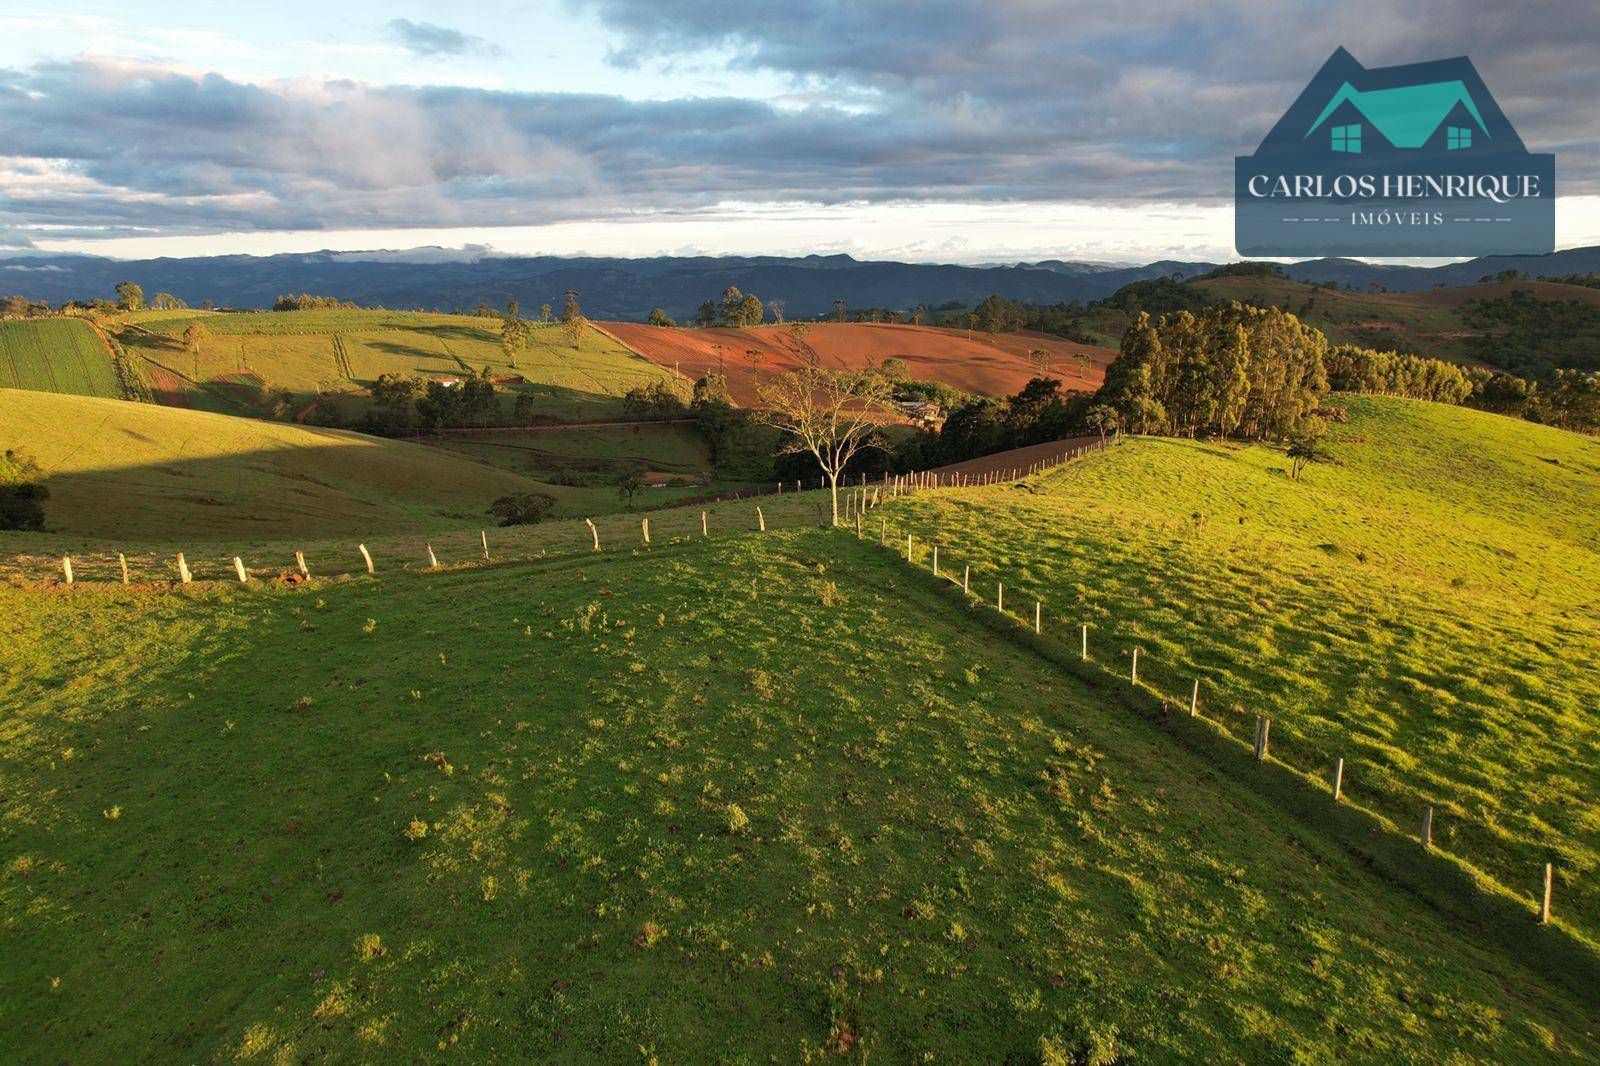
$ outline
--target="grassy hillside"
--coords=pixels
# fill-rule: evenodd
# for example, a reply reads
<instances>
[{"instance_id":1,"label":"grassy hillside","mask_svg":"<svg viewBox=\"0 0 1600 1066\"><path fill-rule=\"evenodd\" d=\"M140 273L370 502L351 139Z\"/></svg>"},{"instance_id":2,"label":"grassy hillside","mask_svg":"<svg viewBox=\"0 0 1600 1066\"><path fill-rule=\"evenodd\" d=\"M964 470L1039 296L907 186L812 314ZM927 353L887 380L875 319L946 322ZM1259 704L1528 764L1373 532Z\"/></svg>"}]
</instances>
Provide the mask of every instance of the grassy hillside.
<instances>
[{"instance_id":1,"label":"grassy hillside","mask_svg":"<svg viewBox=\"0 0 1600 1066\"><path fill-rule=\"evenodd\" d=\"M123 394L109 349L87 322L73 318L41 318L0 321L0 388L20 389L121 399Z\"/></svg>"},{"instance_id":2,"label":"grassy hillside","mask_svg":"<svg viewBox=\"0 0 1600 1066\"><path fill-rule=\"evenodd\" d=\"M1334 460L1291 482L1282 450L1177 440L1140 440L1019 486L925 496L893 504L894 521L944 545L949 566L970 561L984 596L1003 579L1021 604L1041 597L1060 626L1088 621L1095 650L1125 670L1132 647L1142 647L1141 676L1186 705L1192 679L1200 677L1205 710L1248 739L1256 713L1270 715L1278 751L1321 776L1337 755L1346 758L1346 791L1414 833L1425 803L1436 805L1435 838L1526 898L1536 889L1543 862L1557 862L1563 913L1593 941L1600 941L1600 823L1592 801L1600 790L1600 676L1593 669L1600 635L1600 441L1464 409L1391 399L1350 397L1350 422L1332 431Z\"/></svg>"},{"instance_id":3,"label":"grassy hillside","mask_svg":"<svg viewBox=\"0 0 1600 1066\"><path fill-rule=\"evenodd\" d=\"M528 393L534 400L533 417L553 421L589 421L621 418L621 395L634 386L671 378L671 373L636 355L597 331L590 330L575 348L558 325L534 326L528 347L509 359L501 348L498 320L466 316L354 309L225 314L197 312L126 316L117 321L118 335L129 354L159 380L159 402L225 412L248 410L267 391L288 390L296 404L308 404L319 392L347 393L350 397L338 407L352 421L364 410L363 389L384 372L436 379L488 368L501 382L503 414L508 420L517 394ZM186 329L197 321L209 332L197 355L186 350L181 340Z\"/></svg>"},{"instance_id":4,"label":"grassy hillside","mask_svg":"<svg viewBox=\"0 0 1600 1066\"><path fill-rule=\"evenodd\" d=\"M202 542L224 538L333 536L482 526L491 501L514 492L544 491L566 500L580 491L551 486L436 449L350 433L117 401L0 389L0 447L22 447L32 453L48 474L51 496L46 506L48 527L78 536L114 539L128 545L143 540Z\"/></svg>"},{"instance_id":5,"label":"grassy hillside","mask_svg":"<svg viewBox=\"0 0 1600 1066\"><path fill-rule=\"evenodd\" d=\"M828 1054L898 1061L1442 1060L1527 1061L1598 1056L1591 1002L1554 986L1548 958L1527 967L1368 871L1333 842L1146 722L979 623L882 549L816 531L695 541L531 564L276 588L166 590L82 586L68 596L0 590L0 632L14 668L0 674L0 823L8 847L0 892L0 1039L19 1060L468 1058L791 1061Z\"/></svg>"}]
</instances>

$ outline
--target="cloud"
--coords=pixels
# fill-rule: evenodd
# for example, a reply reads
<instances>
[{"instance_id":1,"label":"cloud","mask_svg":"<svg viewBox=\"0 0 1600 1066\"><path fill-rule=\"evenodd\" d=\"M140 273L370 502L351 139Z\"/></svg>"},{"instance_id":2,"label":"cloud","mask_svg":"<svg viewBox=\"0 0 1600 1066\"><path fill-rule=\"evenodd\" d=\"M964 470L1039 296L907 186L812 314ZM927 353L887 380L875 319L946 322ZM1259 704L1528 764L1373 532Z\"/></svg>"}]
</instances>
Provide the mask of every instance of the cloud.
<instances>
[{"instance_id":1,"label":"cloud","mask_svg":"<svg viewBox=\"0 0 1600 1066\"><path fill-rule=\"evenodd\" d=\"M385 29L388 36L409 50L412 54L422 58L433 58L443 56L498 56L504 53L501 48L482 38L429 22L416 22L403 18L396 18L386 24Z\"/></svg>"},{"instance_id":2,"label":"cloud","mask_svg":"<svg viewBox=\"0 0 1600 1066\"><path fill-rule=\"evenodd\" d=\"M954 0L871 4L829 0L568 0L591 9L614 37L613 63L702 69L709 63L776 73L789 90L768 100L721 96L637 100L595 93L494 91L456 86L384 86L339 79L252 83L149 61L91 56L0 72L0 231L59 237L318 229L496 227L713 210L724 204L1065 203L1226 205L1231 194L1233 155L1250 153L1337 43L1371 66L1468 53L1531 149L1558 153L1562 194L1600 192L1600 139L1588 101L1600 95L1600 67L1588 57L1592 11L1586 3L1548 3L1538 18L1503 19L1462 0L1431 0L1408 6L1352 1L1332 9L1303 0L1263 6L1254 0L1154 0L1114 5L989 0L980 15ZM454 30L396 19L389 28L418 55L444 56L491 45Z\"/></svg>"}]
</instances>

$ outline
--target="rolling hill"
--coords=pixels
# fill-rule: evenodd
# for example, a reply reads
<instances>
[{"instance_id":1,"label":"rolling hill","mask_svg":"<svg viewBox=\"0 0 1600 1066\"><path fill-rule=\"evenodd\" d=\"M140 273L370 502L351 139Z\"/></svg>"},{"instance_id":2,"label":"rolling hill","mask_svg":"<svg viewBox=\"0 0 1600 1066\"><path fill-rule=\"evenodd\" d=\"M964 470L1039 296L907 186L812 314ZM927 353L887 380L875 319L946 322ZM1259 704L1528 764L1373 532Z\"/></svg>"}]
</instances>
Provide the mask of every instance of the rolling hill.
<instances>
[{"instance_id":1,"label":"rolling hill","mask_svg":"<svg viewBox=\"0 0 1600 1066\"><path fill-rule=\"evenodd\" d=\"M1377 397L1348 397L1349 422L1331 431L1331 459L1292 481L1281 449L1161 438L1141 440L1013 487L938 492L895 501L886 509L892 528L945 546L947 566L973 565L973 579L990 597L998 580L1024 605L1039 597L1051 616L1091 626L1091 644L1127 669L1132 647L1140 647L1140 678L1186 708L1197 678L1205 713L1248 740L1257 714L1271 716L1275 751L1316 779L1325 780L1335 758L1345 758L1347 792L1414 834L1425 805L1435 806L1435 837L1509 891L1528 897L1546 861L1557 863L1567 916L1592 945L1600 942L1600 826L1587 799L1600 792L1600 676L1588 668L1600 639L1600 441L1462 408Z\"/></svg>"},{"instance_id":2,"label":"rolling hill","mask_svg":"<svg viewBox=\"0 0 1600 1066\"><path fill-rule=\"evenodd\" d=\"M130 360L140 366L159 403L228 413L252 413L266 394L286 391L301 413L318 395L329 395L346 422L354 422L366 408L365 388L386 372L425 379L457 378L486 367L499 385L501 419L509 421L516 397L527 394L531 403L528 416L538 421L581 422L621 418L623 395L632 387L670 379L670 375L597 331L588 330L576 348L558 325L534 325L526 348L508 357L501 347L499 320L478 317L360 309L338 309L229 314L204 312L135 314L114 320L111 324ZM207 330L198 352L187 351L182 335L195 322Z\"/></svg>"},{"instance_id":3,"label":"rolling hill","mask_svg":"<svg viewBox=\"0 0 1600 1066\"><path fill-rule=\"evenodd\" d=\"M49 474L48 526L74 537L133 544L142 540L203 542L274 535L312 537L482 526L490 502L503 495L540 490L572 503L583 492L542 483L438 449L351 433L112 400L0 389L0 447L25 447Z\"/></svg>"},{"instance_id":4,"label":"rolling hill","mask_svg":"<svg viewBox=\"0 0 1600 1066\"><path fill-rule=\"evenodd\" d=\"M478 568L318 582L309 588L80 586L70 595L0 589L0 624L11 669L0 673L0 827L8 846L0 893L0 1031L19 1060L472 1058L1001 1060L1044 1062L1240 1058L1529 1061L1600 1056L1584 964L1554 953L1525 915L1498 921L1454 907L1466 886L1440 858L1397 847L1383 875L1336 810L1319 820L1287 811L1247 762L1189 747L1103 686L1093 687L876 545L819 530L705 538Z\"/></svg>"},{"instance_id":5,"label":"rolling hill","mask_svg":"<svg viewBox=\"0 0 1600 1066\"><path fill-rule=\"evenodd\" d=\"M696 379L710 371L724 371L735 402L752 405L761 374L796 368L814 356L824 367L855 370L880 366L888 358L904 360L912 378L936 380L969 392L1000 397L1014 393L1041 371L1030 363L1029 352L1039 349L1051 353L1050 373L1062 379L1067 389L1097 389L1114 351L1039 333L986 334L972 331L906 325L814 323L799 337L787 326L764 326L747 329L719 328L689 330L616 322L601 323L605 332L656 364Z\"/></svg>"}]
</instances>

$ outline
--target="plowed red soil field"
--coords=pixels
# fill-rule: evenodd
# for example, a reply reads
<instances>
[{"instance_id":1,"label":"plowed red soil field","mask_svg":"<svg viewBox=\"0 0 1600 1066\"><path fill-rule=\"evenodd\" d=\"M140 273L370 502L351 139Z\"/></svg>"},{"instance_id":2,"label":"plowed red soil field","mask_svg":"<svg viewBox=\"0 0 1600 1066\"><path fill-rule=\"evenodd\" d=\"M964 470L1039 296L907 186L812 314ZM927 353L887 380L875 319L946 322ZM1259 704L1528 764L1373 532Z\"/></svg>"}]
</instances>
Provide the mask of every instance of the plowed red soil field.
<instances>
[{"instance_id":1,"label":"plowed red soil field","mask_svg":"<svg viewBox=\"0 0 1600 1066\"><path fill-rule=\"evenodd\" d=\"M1074 343L1042 333L1024 332L991 336L982 332L908 325L813 323L801 339L787 325L750 328L675 329L630 323L605 322L600 327L623 344L657 364L696 378L721 367L736 403L753 404L759 379L765 374L798 368L812 355L828 368L857 370L878 366L889 357L905 361L913 378L937 380L969 392L995 396L1012 395L1038 373L1030 366L1029 353L1040 348L1052 354L1051 376L1061 379L1065 389L1093 390L1100 385L1105 367L1116 354L1112 349Z\"/></svg>"}]
</instances>

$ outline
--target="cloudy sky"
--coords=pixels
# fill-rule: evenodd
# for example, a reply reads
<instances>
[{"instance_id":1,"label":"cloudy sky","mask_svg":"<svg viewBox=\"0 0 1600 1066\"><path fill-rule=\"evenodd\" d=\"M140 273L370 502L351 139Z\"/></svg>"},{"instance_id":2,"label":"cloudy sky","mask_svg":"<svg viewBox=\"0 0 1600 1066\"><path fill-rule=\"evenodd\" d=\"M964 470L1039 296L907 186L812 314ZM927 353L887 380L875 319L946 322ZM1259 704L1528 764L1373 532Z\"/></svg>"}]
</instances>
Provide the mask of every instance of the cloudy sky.
<instances>
[{"instance_id":1,"label":"cloudy sky","mask_svg":"<svg viewBox=\"0 0 1600 1066\"><path fill-rule=\"evenodd\" d=\"M66 3L47 13L0 13L0 247L88 251L123 256L479 245L509 252L609 254L837 252L919 260L1220 258L1232 255L1231 157L1249 152L1338 44L1370 67L1468 54L1531 150L1557 152L1559 245L1600 244L1599 23L1592 0L1485 6L1475 0L1323 4L1288 1L1065 3L1013 0L850 3L827 0L569 0L443 4L255 2Z\"/></svg>"}]
</instances>

